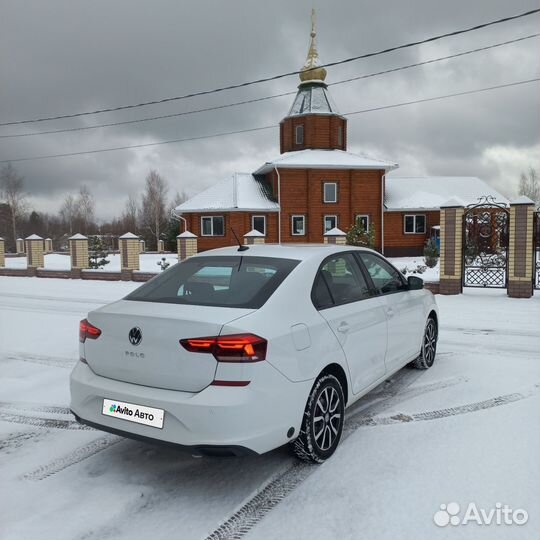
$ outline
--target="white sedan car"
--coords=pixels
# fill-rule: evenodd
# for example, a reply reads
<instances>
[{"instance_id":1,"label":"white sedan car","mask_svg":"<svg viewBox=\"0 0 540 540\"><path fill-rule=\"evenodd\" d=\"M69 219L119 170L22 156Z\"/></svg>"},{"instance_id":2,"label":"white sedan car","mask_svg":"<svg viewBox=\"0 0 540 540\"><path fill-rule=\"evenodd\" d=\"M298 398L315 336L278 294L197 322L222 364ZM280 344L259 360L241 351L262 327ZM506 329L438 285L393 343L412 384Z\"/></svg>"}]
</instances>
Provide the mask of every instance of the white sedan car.
<instances>
[{"instance_id":1,"label":"white sedan car","mask_svg":"<svg viewBox=\"0 0 540 540\"><path fill-rule=\"evenodd\" d=\"M80 360L71 374L71 408L79 422L128 437L189 447L193 453L220 455L261 454L287 443L300 459L321 463L334 453L342 433L345 409L409 362L422 370L434 363L438 331L438 310L433 296L418 277L406 278L383 257L370 249L331 245L254 245L247 248L229 247L202 253L168 269L121 300L89 313L80 326Z\"/></svg>"}]
</instances>

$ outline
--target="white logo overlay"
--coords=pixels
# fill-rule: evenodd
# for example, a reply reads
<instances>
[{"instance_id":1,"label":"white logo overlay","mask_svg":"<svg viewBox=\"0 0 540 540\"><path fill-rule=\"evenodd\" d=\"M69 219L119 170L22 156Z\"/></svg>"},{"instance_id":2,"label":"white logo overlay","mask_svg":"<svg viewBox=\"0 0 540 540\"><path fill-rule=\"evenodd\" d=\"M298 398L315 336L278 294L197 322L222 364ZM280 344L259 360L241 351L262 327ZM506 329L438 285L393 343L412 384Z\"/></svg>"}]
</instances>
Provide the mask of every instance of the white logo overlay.
<instances>
[{"instance_id":1,"label":"white logo overlay","mask_svg":"<svg viewBox=\"0 0 540 540\"><path fill-rule=\"evenodd\" d=\"M474 523L478 525L524 525L528 520L528 514L526 510L522 509L512 509L509 505L498 502L491 508L482 508L477 506L474 502L467 505L463 512L460 506L457 502L451 502L446 504L441 504L438 511L435 512L433 519L436 525L440 527L466 525L470 523Z\"/></svg>"}]
</instances>

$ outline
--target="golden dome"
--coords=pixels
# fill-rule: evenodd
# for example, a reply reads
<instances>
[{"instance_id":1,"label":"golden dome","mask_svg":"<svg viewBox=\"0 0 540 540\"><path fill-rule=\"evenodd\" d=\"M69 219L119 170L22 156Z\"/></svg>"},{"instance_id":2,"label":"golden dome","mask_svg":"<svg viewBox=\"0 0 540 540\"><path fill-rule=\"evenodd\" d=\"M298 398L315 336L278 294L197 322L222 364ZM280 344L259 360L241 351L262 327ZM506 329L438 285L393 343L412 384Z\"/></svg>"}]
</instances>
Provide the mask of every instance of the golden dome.
<instances>
[{"instance_id":1,"label":"golden dome","mask_svg":"<svg viewBox=\"0 0 540 540\"><path fill-rule=\"evenodd\" d=\"M312 9L311 21L312 25L311 32L311 40L306 61L299 75L302 83L313 81L324 81L327 74L325 67L320 67L320 63L317 49L316 36L316 19L315 10Z\"/></svg>"}]
</instances>

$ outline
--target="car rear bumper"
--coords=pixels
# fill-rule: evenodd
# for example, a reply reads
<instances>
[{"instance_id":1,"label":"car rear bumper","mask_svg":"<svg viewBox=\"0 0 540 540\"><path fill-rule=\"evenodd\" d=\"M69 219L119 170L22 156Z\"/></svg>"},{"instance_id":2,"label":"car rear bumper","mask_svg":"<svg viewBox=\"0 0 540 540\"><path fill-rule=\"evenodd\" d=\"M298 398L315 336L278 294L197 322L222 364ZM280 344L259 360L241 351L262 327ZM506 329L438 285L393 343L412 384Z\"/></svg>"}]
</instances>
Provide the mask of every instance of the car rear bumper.
<instances>
[{"instance_id":1,"label":"car rear bumper","mask_svg":"<svg viewBox=\"0 0 540 540\"><path fill-rule=\"evenodd\" d=\"M72 411L77 421L81 424L103 431L124 437L152 444L158 444L173 447L193 454L211 456L218 456L222 457L231 456L237 456L258 455L255 451L239 446L227 446L209 445L205 446L201 445L188 446L154 438L135 434L130 432L106 426L85 420L80 417Z\"/></svg>"},{"instance_id":2,"label":"car rear bumper","mask_svg":"<svg viewBox=\"0 0 540 540\"><path fill-rule=\"evenodd\" d=\"M242 455L250 453L261 454L282 445L298 436L305 406L313 381L292 383L267 362L260 362L251 366L251 383L244 387L209 386L200 392L192 393L148 387L110 379L95 374L86 363L78 362L71 375L71 410L79 422L107 431L133 438L187 447L193 452L218 455ZM101 414L104 398L165 410L163 429L156 428ZM289 428L294 428L293 436L288 436Z\"/></svg>"}]
</instances>

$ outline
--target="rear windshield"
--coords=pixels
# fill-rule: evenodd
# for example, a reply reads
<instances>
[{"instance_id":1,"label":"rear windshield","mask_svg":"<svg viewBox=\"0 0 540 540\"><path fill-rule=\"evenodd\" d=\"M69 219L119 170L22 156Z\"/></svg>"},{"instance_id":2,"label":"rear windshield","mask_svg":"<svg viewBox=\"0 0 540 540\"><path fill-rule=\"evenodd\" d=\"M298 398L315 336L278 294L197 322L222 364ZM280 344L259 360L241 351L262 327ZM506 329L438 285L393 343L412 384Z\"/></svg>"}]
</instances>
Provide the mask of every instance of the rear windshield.
<instances>
[{"instance_id":1,"label":"rear windshield","mask_svg":"<svg viewBox=\"0 0 540 540\"><path fill-rule=\"evenodd\" d=\"M226 256L214 257L197 256L175 265L128 295L125 300L154 302L257 309L263 305L293 269L298 265L299 261L290 259L246 256Z\"/></svg>"}]
</instances>

